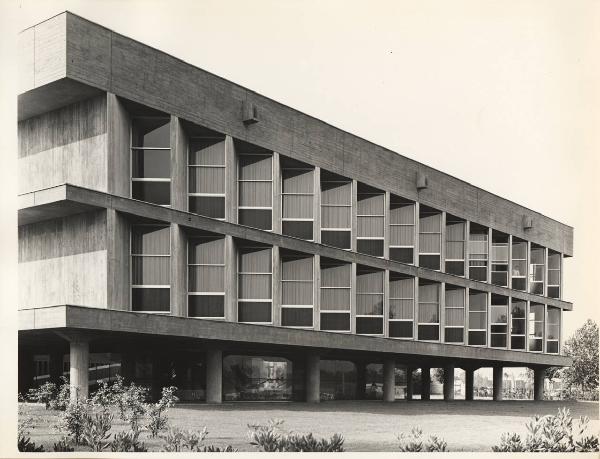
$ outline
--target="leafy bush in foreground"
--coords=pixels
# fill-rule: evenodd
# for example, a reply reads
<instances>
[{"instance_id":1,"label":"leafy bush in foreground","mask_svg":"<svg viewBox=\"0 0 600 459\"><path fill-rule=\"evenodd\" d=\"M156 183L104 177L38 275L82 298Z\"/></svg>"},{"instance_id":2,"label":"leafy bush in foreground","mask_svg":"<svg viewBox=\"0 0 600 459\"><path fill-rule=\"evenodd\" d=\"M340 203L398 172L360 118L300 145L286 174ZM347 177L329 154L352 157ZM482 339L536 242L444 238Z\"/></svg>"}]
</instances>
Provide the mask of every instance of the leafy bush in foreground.
<instances>
[{"instance_id":1,"label":"leafy bush in foreground","mask_svg":"<svg viewBox=\"0 0 600 459\"><path fill-rule=\"evenodd\" d=\"M418 427L412 427L410 434L400 433L397 437L400 443L398 448L402 452L447 452L447 442L442 439L432 435L426 440L423 439L423 431Z\"/></svg>"},{"instance_id":2,"label":"leafy bush in foreground","mask_svg":"<svg viewBox=\"0 0 600 459\"><path fill-rule=\"evenodd\" d=\"M536 416L527 425L528 434L524 440L516 433L503 433L500 444L492 447L493 452L593 452L598 451L598 436L585 435L589 421L588 417L580 417L575 426L569 410L565 408L558 410L557 416L547 415L542 417Z\"/></svg>"},{"instance_id":3,"label":"leafy bush in foreground","mask_svg":"<svg viewBox=\"0 0 600 459\"><path fill-rule=\"evenodd\" d=\"M145 444L139 440L140 430L135 431L131 430L129 431L125 431L119 432L114 434L113 440L110 444L110 448L112 452L146 452L148 451Z\"/></svg>"},{"instance_id":4,"label":"leafy bush in foreground","mask_svg":"<svg viewBox=\"0 0 600 459\"><path fill-rule=\"evenodd\" d=\"M312 433L304 435L286 431L282 427L284 421L280 420L269 420L267 425L247 425L251 429L249 435L250 443L265 452L344 452L343 446L344 440L342 436L336 433L329 439L318 439L314 437Z\"/></svg>"}]
</instances>

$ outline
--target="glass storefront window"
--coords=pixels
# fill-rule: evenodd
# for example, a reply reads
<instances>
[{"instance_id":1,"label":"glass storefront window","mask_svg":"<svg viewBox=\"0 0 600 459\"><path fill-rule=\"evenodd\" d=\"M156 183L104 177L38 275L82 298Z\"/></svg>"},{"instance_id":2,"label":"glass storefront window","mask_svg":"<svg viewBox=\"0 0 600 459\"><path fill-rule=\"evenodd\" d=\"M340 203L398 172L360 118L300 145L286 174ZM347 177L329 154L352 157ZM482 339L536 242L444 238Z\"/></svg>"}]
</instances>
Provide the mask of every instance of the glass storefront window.
<instances>
[{"instance_id":1,"label":"glass storefront window","mask_svg":"<svg viewBox=\"0 0 600 459\"><path fill-rule=\"evenodd\" d=\"M278 357L229 355L223 358L223 401L251 401L256 400L260 401L273 400L287 401L292 400L292 363L287 359Z\"/></svg>"},{"instance_id":2,"label":"glass storefront window","mask_svg":"<svg viewBox=\"0 0 600 459\"><path fill-rule=\"evenodd\" d=\"M356 394L357 374L355 365L351 362L347 361L331 360L320 360L320 396L321 400L350 400L356 398Z\"/></svg>"}]
</instances>

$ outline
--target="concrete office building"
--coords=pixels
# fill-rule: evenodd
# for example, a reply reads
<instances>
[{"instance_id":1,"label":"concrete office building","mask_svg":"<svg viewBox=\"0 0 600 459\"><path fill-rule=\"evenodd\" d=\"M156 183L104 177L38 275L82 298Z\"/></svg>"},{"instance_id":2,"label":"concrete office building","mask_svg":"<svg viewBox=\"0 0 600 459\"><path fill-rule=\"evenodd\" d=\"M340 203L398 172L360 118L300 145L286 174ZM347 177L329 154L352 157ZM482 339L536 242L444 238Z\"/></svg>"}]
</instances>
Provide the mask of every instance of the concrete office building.
<instances>
[{"instance_id":1,"label":"concrete office building","mask_svg":"<svg viewBox=\"0 0 600 459\"><path fill-rule=\"evenodd\" d=\"M544 369L571 363L560 352L562 313L573 306L562 299L562 259L573 255L573 228L336 128L152 48L67 12L21 32L19 115L19 390L69 374L72 386L85 396L99 380L121 376L158 391L162 385L175 384L182 400L306 400L365 397L368 387L381 388L384 401L395 400L397 371L406 368L406 398L413 396L412 371L422 369L421 399L430 397L430 368L445 368L444 397L452 400L455 368L466 370L466 399L473 397L474 369L493 366L494 397L501 398L503 367L529 367L535 371L535 398L542 397Z\"/></svg>"}]
</instances>

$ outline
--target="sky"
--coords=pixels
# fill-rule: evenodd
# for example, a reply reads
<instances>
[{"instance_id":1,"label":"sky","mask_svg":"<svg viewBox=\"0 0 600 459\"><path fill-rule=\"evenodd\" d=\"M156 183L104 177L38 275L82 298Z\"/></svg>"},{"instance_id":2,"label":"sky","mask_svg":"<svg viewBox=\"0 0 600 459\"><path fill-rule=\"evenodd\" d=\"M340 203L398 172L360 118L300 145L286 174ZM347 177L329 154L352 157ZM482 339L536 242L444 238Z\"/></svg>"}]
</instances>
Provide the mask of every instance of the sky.
<instances>
[{"instance_id":1,"label":"sky","mask_svg":"<svg viewBox=\"0 0 600 459\"><path fill-rule=\"evenodd\" d=\"M600 272L596 260L600 252L596 229L599 222L600 62L594 53L600 46L600 1L369 1L209 1L109 0L64 1L0 0L0 45L6 69L1 88L4 113L15 130L0 140L3 153L16 151L16 126L10 118L16 111L14 65L16 33L66 9L355 134L575 227L575 256L565 260L564 299L574 302L574 311L564 313L564 336L568 336L588 318L600 319L596 290ZM16 255L16 219L13 202L4 195L2 203L11 213L1 236L7 247L4 269ZM16 152L12 154L3 167L3 188L15 190ZM15 271L8 269L3 281L14 286Z\"/></svg>"}]
</instances>

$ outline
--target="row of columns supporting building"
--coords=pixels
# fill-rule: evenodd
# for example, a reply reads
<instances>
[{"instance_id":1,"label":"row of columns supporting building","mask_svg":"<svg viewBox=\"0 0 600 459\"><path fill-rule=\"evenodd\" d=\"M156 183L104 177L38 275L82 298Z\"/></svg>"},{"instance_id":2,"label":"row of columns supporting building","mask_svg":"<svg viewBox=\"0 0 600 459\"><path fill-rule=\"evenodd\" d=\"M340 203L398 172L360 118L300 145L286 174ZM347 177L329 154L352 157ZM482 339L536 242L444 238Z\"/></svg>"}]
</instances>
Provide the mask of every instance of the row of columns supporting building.
<instances>
[{"instance_id":1,"label":"row of columns supporting building","mask_svg":"<svg viewBox=\"0 0 600 459\"><path fill-rule=\"evenodd\" d=\"M84 340L70 340L70 372L71 398L88 396L89 343ZM221 403L223 399L223 351L215 348L206 350L206 403ZM320 355L316 353L307 353L305 364L305 401L309 403L320 403ZM431 366L407 366L406 400L413 400L413 372L421 368L421 400L431 400ZM395 379L396 359L388 358L383 361L383 402L395 402ZM454 383L455 365L444 365L443 396L444 400L454 400ZM503 366L493 366L493 400L503 400ZM545 368L537 367L534 369L534 400L543 400ZM474 375L477 367L465 367L465 400L474 400ZM364 389L365 385L365 363L357 365L357 387Z\"/></svg>"}]
</instances>

